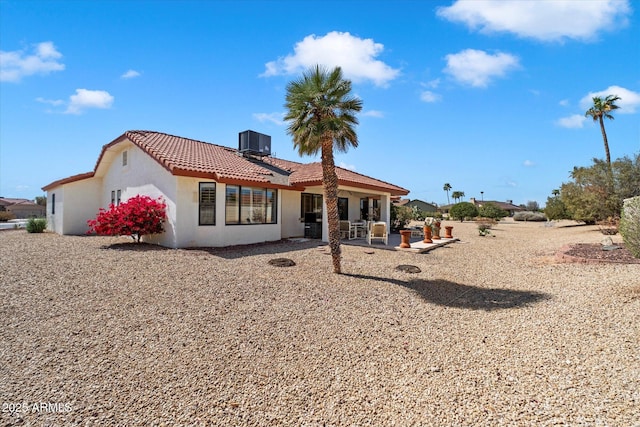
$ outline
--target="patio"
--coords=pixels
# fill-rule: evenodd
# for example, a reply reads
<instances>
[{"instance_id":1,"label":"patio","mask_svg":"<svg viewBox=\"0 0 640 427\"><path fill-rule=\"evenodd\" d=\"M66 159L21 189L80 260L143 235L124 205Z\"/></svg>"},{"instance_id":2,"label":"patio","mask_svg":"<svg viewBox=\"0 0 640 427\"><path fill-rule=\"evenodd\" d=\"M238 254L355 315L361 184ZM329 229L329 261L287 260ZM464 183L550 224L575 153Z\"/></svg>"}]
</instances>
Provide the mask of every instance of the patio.
<instances>
[{"instance_id":1,"label":"patio","mask_svg":"<svg viewBox=\"0 0 640 427\"><path fill-rule=\"evenodd\" d=\"M388 250L422 253L460 240L456 238L442 238L438 240L433 240L433 243L423 243L423 237L413 233L410 242L411 248L400 248L401 236L399 232L390 232L388 235L388 246L379 241L373 241L369 246L366 237L349 239L342 239L341 244L352 246L357 246L369 248Z\"/></svg>"}]
</instances>

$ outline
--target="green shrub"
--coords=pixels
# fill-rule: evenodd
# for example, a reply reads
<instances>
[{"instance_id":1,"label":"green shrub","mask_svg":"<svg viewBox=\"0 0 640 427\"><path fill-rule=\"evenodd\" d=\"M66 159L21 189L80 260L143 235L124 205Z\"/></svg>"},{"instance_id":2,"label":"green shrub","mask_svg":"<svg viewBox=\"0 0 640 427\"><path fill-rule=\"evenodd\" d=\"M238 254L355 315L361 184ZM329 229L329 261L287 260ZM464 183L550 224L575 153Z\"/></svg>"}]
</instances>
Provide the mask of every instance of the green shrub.
<instances>
[{"instance_id":1,"label":"green shrub","mask_svg":"<svg viewBox=\"0 0 640 427\"><path fill-rule=\"evenodd\" d=\"M46 229L47 225L47 220L43 218L31 218L27 221L26 228L27 232L32 233L41 233Z\"/></svg>"},{"instance_id":2,"label":"green shrub","mask_svg":"<svg viewBox=\"0 0 640 427\"><path fill-rule=\"evenodd\" d=\"M461 222L465 219L470 219L475 218L478 214L478 210L474 204L469 202L461 202L453 205L450 209L449 214L451 219L456 220L460 220Z\"/></svg>"},{"instance_id":3,"label":"green shrub","mask_svg":"<svg viewBox=\"0 0 640 427\"><path fill-rule=\"evenodd\" d=\"M391 215L390 222L392 230L397 230L405 228L410 221L414 219L414 213L411 207L405 206L399 206L391 205Z\"/></svg>"},{"instance_id":4,"label":"green shrub","mask_svg":"<svg viewBox=\"0 0 640 427\"><path fill-rule=\"evenodd\" d=\"M515 213L513 217L514 221L547 221L547 218L545 214L541 212L522 211Z\"/></svg>"},{"instance_id":5,"label":"green shrub","mask_svg":"<svg viewBox=\"0 0 640 427\"><path fill-rule=\"evenodd\" d=\"M493 203L487 202L481 206L478 210L478 215L488 218L499 220L502 218L506 217L510 214Z\"/></svg>"},{"instance_id":6,"label":"green shrub","mask_svg":"<svg viewBox=\"0 0 640 427\"><path fill-rule=\"evenodd\" d=\"M634 257L640 258L640 196L624 200L622 215L620 222L619 231L623 238L624 243L628 250L632 253Z\"/></svg>"},{"instance_id":7,"label":"green shrub","mask_svg":"<svg viewBox=\"0 0 640 427\"><path fill-rule=\"evenodd\" d=\"M549 220L554 220L571 219L571 218L564 203L559 196L548 197L544 212Z\"/></svg>"},{"instance_id":8,"label":"green shrub","mask_svg":"<svg viewBox=\"0 0 640 427\"><path fill-rule=\"evenodd\" d=\"M11 212L7 211L0 211L0 222L5 222L10 220L15 219L15 215Z\"/></svg>"}]
</instances>

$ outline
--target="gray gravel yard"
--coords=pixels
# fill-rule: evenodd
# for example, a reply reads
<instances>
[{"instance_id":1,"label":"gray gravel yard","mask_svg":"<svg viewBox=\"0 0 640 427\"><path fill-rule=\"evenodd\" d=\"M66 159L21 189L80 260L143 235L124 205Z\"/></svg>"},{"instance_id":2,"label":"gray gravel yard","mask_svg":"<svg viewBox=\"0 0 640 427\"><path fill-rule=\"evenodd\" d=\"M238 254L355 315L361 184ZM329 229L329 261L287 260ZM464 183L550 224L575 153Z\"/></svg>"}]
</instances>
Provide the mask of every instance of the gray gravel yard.
<instances>
[{"instance_id":1,"label":"gray gravel yard","mask_svg":"<svg viewBox=\"0 0 640 427\"><path fill-rule=\"evenodd\" d=\"M540 223L506 222L494 227L493 236L479 237L474 223L450 223L461 241L424 254L377 250L369 255L363 248L343 246L343 275L332 275L330 256L315 242L280 243L227 250L175 250L127 243L132 239L29 234L24 231L0 231L0 393L2 404L1 425L216 425L227 426L302 425L447 426L640 426L640 265L555 263L554 252L567 243L599 243L604 236L594 227L545 227ZM271 267L269 259L287 257L297 262L293 267ZM400 264L414 265L423 270L415 275L394 270Z\"/></svg>"}]
</instances>

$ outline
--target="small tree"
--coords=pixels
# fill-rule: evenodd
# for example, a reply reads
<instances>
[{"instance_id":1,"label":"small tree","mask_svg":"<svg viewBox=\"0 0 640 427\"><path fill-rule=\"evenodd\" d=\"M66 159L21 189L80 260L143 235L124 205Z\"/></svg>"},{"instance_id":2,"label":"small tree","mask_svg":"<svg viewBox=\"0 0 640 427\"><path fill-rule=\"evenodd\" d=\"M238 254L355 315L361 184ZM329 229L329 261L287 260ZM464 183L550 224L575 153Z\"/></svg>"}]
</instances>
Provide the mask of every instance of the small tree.
<instances>
[{"instance_id":1,"label":"small tree","mask_svg":"<svg viewBox=\"0 0 640 427\"><path fill-rule=\"evenodd\" d=\"M390 225L393 230L397 230L402 229L406 227L410 221L414 219L414 213L411 207L405 206L399 206L391 205Z\"/></svg>"},{"instance_id":2,"label":"small tree","mask_svg":"<svg viewBox=\"0 0 640 427\"><path fill-rule=\"evenodd\" d=\"M474 204L469 202L461 202L452 206L449 212L450 217L455 220L458 219L462 222L466 218L473 218L478 216L478 210Z\"/></svg>"},{"instance_id":3,"label":"small tree","mask_svg":"<svg viewBox=\"0 0 640 427\"><path fill-rule=\"evenodd\" d=\"M89 229L88 234L94 233L99 235L112 236L130 236L138 243L143 235L163 233L164 229L164 222L166 219L166 205L161 198L153 199L148 196L137 195L116 206L111 204L107 210L101 208L96 218L88 221Z\"/></svg>"},{"instance_id":4,"label":"small tree","mask_svg":"<svg viewBox=\"0 0 640 427\"><path fill-rule=\"evenodd\" d=\"M555 220L570 219L570 216L567 211L566 207L561 199L557 194L553 197L548 197L545 208L544 209L544 213L549 220Z\"/></svg>"},{"instance_id":5,"label":"small tree","mask_svg":"<svg viewBox=\"0 0 640 427\"><path fill-rule=\"evenodd\" d=\"M525 206L525 209L528 211L537 212L535 211L540 211L540 209L539 205L537 201L528 201Z\"/></svg>"},{"instance_id":6,"label":"small tree","mask_svg":"<svg viewBox=\"0 0 640 427\"><path fill-rule=\"evenodd\" d=\"M508 212L502 209L494 203L484 203L478 210L478 215L484 217L499 220L509 215Z\"/></svg>"}]
</instances>

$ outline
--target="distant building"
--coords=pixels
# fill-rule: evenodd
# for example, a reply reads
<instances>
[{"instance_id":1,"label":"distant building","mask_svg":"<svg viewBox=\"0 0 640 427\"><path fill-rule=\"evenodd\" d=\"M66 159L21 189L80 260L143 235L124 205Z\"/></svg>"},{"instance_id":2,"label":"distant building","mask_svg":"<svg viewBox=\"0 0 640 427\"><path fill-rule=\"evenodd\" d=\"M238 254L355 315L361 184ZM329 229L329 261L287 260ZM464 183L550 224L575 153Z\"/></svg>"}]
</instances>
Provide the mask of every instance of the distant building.
<instances>
[{"instance_id":1,"label":"distant building","mask_svg":"<svg viewBox=\"0 0 640 427\"><path fill-rule=\"evenodd\" d=\"M46 207L37 204L31 200L18 198L8 198L0 197L0 211L7 211L13 213L17 219L24 219L34 217L44 217L46 214Z\"/></svg>"},{"instance_id":2,"label":"distant building","mask_svg":"<svg viewBox=\"0 0 640 427\"><path fill-rule=\"evenodd\" d=\"M486 200L488 201L478 201L474 198L470 198L469 201L474 204L478 207L482 207L485 204L490 203L495 205L499 207L499 208L508 212L509 216L513 216L517 212L526 210L519 206L514 205L512 200L508 200L505 202Z\"/></svg>"},{"instance_id":3,"label":"distant building","mask_svg":"<svg viewBox=\"0 0 640 427\"><path fill-rule=\"evenodd\" d=\"M392 200L393 205L398 206L416 207L424 212L436 212L439 208L434 204L425 202L421 200L415 199L414 200L397 198Z\"/></svg>"}]
</instances>

